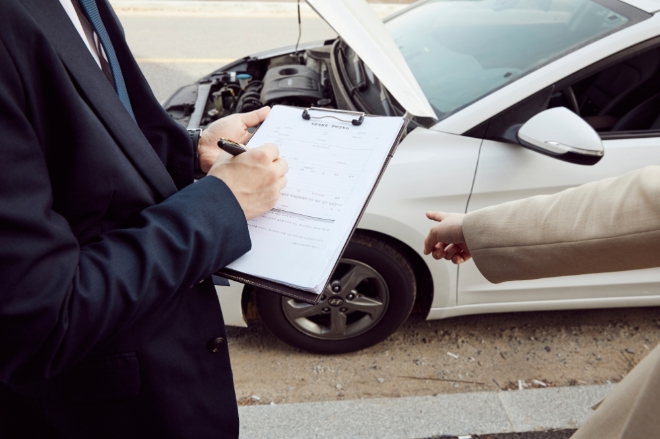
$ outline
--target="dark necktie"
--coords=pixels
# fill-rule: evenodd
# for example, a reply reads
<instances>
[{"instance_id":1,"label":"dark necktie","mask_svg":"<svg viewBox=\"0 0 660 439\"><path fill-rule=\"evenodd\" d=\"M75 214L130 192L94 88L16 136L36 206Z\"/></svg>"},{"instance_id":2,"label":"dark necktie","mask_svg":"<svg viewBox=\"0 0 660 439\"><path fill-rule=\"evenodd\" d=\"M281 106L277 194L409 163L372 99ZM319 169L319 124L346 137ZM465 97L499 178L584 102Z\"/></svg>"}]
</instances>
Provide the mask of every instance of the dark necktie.
<instances>
[{"instance_id":1,"label":"dark necktie","mask_svg":"<svg viewBox=\"0 0 660 439\"><path fill-rule=\"evenodd\" d=\"M96 33L102 45L108 60L114 81L115 88L121 102L133 120L135 120L128 93L120 67L117 57L106 29L101 19L95 0L79 0L80 4ZM103 56L100 52L99 57Z\"/></svg>"}]
</instances>

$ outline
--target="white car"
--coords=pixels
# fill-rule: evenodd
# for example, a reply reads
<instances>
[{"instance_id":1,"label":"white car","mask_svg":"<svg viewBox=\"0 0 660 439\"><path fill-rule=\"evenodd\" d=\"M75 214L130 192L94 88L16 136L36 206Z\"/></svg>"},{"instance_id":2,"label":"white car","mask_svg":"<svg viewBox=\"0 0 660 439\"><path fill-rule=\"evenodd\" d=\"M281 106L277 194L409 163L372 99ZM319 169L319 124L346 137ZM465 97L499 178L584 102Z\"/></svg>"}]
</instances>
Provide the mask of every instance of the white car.
<instances>
[{"instance_id":1,"label":"white car","mask_svg":"<svg viewBox=\"0 0 660 439\"><path fill-rule=\"evenodd\" d=\"M529 196L551 193L660 162L660 25L660 2L652 0L539 0L419 1L381 23L362 0L307 0L341 36L333 40L245 57L176 92L163 106L185 127L203 126L224 115L274 104L329 107L387 115L406 115L413 119L319 304L311 305L233 282L230 287L217 287L227 325L246 326L245 315L254 303L265 325L284 341L301 349L324 353L348 352L371 346L395 332L414 308L431 319L483 313L660 305L660 269L656 269L490 284L471 261L460 267L422 255L422 243L432 224L424 215L427 210L466 212ZM581 255L565 254L567 261Z\"/></svg>"}]
</instances>

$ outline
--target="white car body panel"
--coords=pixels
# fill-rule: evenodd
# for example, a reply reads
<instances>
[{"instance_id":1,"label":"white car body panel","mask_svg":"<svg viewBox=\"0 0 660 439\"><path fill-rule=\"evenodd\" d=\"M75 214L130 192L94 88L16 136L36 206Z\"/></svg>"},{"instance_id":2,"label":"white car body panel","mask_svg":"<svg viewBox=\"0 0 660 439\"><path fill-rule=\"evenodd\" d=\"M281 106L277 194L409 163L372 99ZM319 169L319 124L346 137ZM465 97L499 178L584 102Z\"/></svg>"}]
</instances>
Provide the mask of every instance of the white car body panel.
<instances>
[{"instance_id":1,"label":"white car body panel","mask_svg":"<svg viewBox=\"0 0 660 439\"><path fill-rule=\"evenodd\" d=\"M485 140L482 147L479 165L468 211L540 194L552 194L565 189L601 179L620 175L651 164L660 165L660 137L634 139L604 140L605 157L595 166L581 166L553 159L526 149L520 146ZM458 305L490 303L560 300L570 300L613 297L660 295L660 268L613 273L607 273L521 281L491 284L481 274L472 260L462 265L458 291Z\"/></svg>"},{"instance_id":2,"label":"white car body panel","mask_svg":"<svg viewBox=\"0 0 660 439\"><path fill-rule=\"evenodd\" d=\"M398 48L382 21L374 12L365 0L306 0L309 5L325 20L360 57L398 102L412 115L437 119L436 115Z\"/></svg>"},{"instance_id":3,"label":"white car body panel","mask_svg":"<svg viewBox=\"0 0 660 439\"><path fill-rule=\"evenodd\" d=\"M626 297L622 298L569 300L516 302L488 304L467 305L441 308L432 308L427 316L427 320L431 320L442 319L466 315L511 312L569 310L601 308L635 307L654 306L659 306L659 301L657 297Z\"/></svg>"},{"instance_id":4,"label":"white car body panel","mask_svg":"<svg viewBox=\"0 0 660 439\"><path fill-rule=\"evenodd\" d=\"M425 212L434 206L439 206L448 211L465 211L471 188L481 140L473 138L442 133L418 128L409 134L399 146L384 175L358 227L362 229L378 231L402 241L424 258L429 258L422 255L423 241L432 222L425 217ZM457 268L450 264L432 262L429 266L434 284L434 304L441 306L454 306L456 299L455 295L457 276Z\"/></svg>"},{"instance_id":5,"label":"white car body panel","mask_svg":"<svg viewBox=\"0 0 660 439\"><path fill-rule=\"evenodd\" d=\"M573 52L525 76L472 104L434 125L431 129L456 134L462 134L520 101L570 75L624 49L652 38L658 36L660 27L660 16L656 15L639 23L608 36Z\"/></svg>"}]
</instances>

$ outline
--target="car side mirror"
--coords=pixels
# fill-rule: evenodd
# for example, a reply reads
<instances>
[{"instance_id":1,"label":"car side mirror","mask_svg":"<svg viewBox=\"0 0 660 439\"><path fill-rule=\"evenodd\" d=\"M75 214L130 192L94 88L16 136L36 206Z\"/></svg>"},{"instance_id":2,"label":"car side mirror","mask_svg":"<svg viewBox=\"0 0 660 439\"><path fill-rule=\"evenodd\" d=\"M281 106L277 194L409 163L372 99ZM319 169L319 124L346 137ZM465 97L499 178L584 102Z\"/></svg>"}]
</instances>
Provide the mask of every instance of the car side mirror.
<instances>
[{"instance_id":1,"label":"car side mirror","mask_svg":"<svg viewBox=\"0 0 660 439\"><path fill-rule=\"evenodd\" d=\"M571 111L563 107L555 107L539 113L527 121L519 130L517 134L517 139L522 146L560 160L582 165L594 165L604 157L604 149L601 139L595 130L581 118Z\"/></svg>"}]
</instances>

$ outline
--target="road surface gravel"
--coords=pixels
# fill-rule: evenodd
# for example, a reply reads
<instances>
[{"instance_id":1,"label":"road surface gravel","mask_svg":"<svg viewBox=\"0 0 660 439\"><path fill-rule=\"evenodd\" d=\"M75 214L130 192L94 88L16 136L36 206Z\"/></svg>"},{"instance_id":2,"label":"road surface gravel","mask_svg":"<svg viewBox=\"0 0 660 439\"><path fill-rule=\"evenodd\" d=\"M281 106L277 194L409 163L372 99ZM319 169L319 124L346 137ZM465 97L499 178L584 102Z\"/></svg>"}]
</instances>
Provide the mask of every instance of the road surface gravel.
<instances>
[{"instance_id":1,"label":"road surface gravel","mask_svg":"<svg viewBox=\"0 0 660 439\"><path fill-rule=\"evenodd\" d=\"M413 316L394 334L383 342L365 350L348 354L328 356L309 353L290 347L273 336L258 320L250 322L250 328L227 328L238 401L240 405L270 404L429 395L449 393L613 383L620 381L660 340L660 308L632 308L624 309L516 313L468 316L426 322L421 316Z\"/></svg>"}]
</instances>

